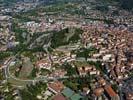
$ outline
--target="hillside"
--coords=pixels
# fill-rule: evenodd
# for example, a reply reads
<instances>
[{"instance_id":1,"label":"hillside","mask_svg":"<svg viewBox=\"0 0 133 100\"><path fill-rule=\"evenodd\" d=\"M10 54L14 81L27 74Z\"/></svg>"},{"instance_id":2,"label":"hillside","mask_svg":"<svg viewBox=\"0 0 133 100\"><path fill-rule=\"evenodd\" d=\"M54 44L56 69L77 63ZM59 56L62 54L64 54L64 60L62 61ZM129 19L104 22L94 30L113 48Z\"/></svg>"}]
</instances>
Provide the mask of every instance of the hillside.
<instances>
[{"instance_id":1,"label":"hillside","mask_svg":"<svg viewBox=\"0 0 133 100\"><path fill-rule=\"evenodd\" d=\"M44 5L50 4L61 3L76 2L81 3L86 2L84 3L90 2L94 2L92 3L98 2L104 4L108 3L113 4L114 2L118 2L118 6L120 6L120 8L130 10L133 8L133 0L0 0L0 4L4 4L9 5L15 3L19 1L26 2L40 2L42 4L46 4Z\"/></svg>"}]
</instances>

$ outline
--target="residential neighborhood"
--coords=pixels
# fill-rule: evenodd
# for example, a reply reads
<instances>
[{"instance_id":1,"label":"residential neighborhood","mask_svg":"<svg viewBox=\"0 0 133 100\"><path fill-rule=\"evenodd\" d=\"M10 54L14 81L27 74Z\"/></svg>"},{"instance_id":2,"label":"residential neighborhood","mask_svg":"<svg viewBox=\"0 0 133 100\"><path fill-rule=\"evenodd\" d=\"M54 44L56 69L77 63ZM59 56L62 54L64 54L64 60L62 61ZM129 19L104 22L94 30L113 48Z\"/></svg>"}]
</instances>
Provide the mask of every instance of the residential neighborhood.
<instances>
[{"instance_id":1,"label":"residential neighborhood","mask_svg":"<svg viewBox=\"0 0 133 100\"><path fill-rule=\"evenodd\" d=\"M130 5L133 4L132 0L127 1L123 0L51 0L7 0L3 1L0 1L0 100L133 100L133 28L133 7Z\"/></svg>"}]
</instances>

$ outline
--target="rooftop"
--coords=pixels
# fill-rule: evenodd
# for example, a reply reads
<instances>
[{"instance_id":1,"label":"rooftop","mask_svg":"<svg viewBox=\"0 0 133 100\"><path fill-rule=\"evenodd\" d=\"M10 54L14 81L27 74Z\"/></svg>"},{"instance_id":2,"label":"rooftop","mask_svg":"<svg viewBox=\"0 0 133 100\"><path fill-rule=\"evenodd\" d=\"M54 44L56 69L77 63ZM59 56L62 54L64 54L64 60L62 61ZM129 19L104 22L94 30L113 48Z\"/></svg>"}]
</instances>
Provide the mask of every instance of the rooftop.
<instances>
[{"instance_id":1,"label":"rooftop","mask_svg":"<svg viewBox=\"0 0 133 100\"><path fill-rule=\"evenodd\" d=\"M74 94L74 90L73 92L70 88L65 88L62 92L63 95L68 98L72 96Z\"/></svg>"},{"instance_id":2,"label":"rooftop","mask_svg":"<svg viewBox=\"0 0 133 100\"><path fill-rule=\"evenodd\" d=\"M73 94L75 95L71 96L70 100L79 100L83 97L78 94Z\"/></svg>"},{"instance_id":3,"label":"rooftop","mask_svg":"<svg viewBox=\"0 0 133 100\"><path fill-rule=\"evenodd\" d=\"M55 96L54 95L53 100L66 100L66 99L63 95L59 94Z\"/></svg>"},{"instance_id":4,"label":"rooftop","mask_svg":"<svg viewBox=\"0 0 133 100\"><path fill-rule=\"evenodd\" d=\"M108 94L110 97L116 97L117 95L110 85L106 85L108 86L105 86L105 90Z\"/></svg>"},{"instance_id":5,"label":"rooftop","mask_svg":"<svg viewBox=\"0 0 133 100\"><path fill-rule=\"evenodd\" d=\"M50 83L48 84L49 88L50 88L57 92L61 92L63 90L64 86L61 82L57 81L56 82Z\"/></svg>"}]
</instances>

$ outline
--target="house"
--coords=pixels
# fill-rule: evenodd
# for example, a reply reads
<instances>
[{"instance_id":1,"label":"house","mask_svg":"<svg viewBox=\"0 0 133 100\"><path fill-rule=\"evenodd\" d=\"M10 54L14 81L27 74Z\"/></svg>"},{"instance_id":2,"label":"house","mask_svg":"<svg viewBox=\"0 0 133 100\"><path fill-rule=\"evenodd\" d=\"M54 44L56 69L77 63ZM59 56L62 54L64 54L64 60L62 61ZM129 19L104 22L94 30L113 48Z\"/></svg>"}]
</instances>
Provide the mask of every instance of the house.
<instances>
[{"instance_id":1,"label":"house","mask_svg":"<svg viewBox=\"0 0 133 100\"><path fill-rule=\"evenodd\" d=\"M94 59L95 58L98 58L102 55L100 54L96 53L98 54L93 54Z\"/></svg>"},{"instance_id":2,"label":"house","mask_svg":"<svg viewBox=\"0 0 133 100\"><path fill-rule=\"evenodd\" d=\"M127 93L126 96L126 100L133 100L133 93Z\"/></svg>"},{"instance_id":3,"label":"house","mask_svg":"<svg viewBox=\"0 0 133 100\"><path fill-rule=\"evenodd\" d=\"M42 100L42 96L41 95L37 95L37 99L40 100Z\"/></svg>"},{"instance_id":4,"label":"house","mask_svg":"<svg viewBox=\"0 0 133 100\"><path fill-rule=\"evenodd\" d=\"M64 86L61 82L57 81L50 83L48 83L48 89L52 92L56 94L61 92L64 88Z\"/></svg>"},{"instance_id":5,"label":"house","mask_svg":"<svg viewBox=\"0 0 133 100\"><path fill-rule=\"evenodd\" d=\"M58 70L56 70L52 72L49 76L54 77L61 77L66 76L64 75L68 73L64 70L60 69Z\"/></svg>"},{"instance_id":6,"label":"house","mask_svg":"<svg viewBox=\"0 0 133 100\"><path fill-rule=\"evenodd\" d=\"M102 78L98 80L99 84L103 86L106 85L106 81Z\"/></svg>"},{"instance_id":7,"label":"house","mask_svg":"<svg viewBox=\"0 0 133 100\"><path fill-rule=\"evenodd\" d=\"M44 100L46 100L54 94L50 91L48 90L44 91L41 92L43 99Z\"/></svg>"},{"instance_id":8,"label":"house","mask_svg":"<svg viewBox=\"0 0 133 100\"><path fill-rule=\"evenodd\" d=\"M83 92L85 95L89 94L90 90L88 87L84 87L83 90Z\"/></svg>"},{"instance_id":9,"label":"house","mask_svg":"<svg viewBox=\"0 0 133 100\"><path fill-rule=\"evenodd\" d=\"M82 98L82 96L78 94L75 94L71 96L70 99L71 100L81 100Z\"/></svg>"},{"instance_id":10,"label":"house","mask_svg":"<svg viewBox=\"0 0 133 100\"><path fill-rule=\"evenodd\" d=\"M105 61L109 61L112 57L112 55L110 54L105 54L107 55L103 56L103 60Z\"/></svg>"},{"instance_id":11,"label":"house","mask_svg":"<svg viewBox=\"0 0 133 100\"><path fill-rule=\"evenodd\" d=\"M100 71L96 70L97 69L93 66L84 66L82 67L78 67L79 76L80 75L86 75L88 74L93 75L97 75L95 74L99 75L100 73Z\"/></svg>"},{"instance_id":12,"label":"house","mask_svg":"<svg viewBox=\"0 0 133 100\"><path fill-rule=\"evenodd\" d=\"M52 100L67 100L62 94L58 94L54 96Z\"/></svg>"},{"instance_id":13,"label":"house","mask_svg":"<svg viewBox=\"0 0 133 100\"><path fill-rule=\"evenodd\" d=\"M52 94L52 92L48 90L46 91L44 93L44 91L41 93L46 96L51 96Z\"/></svg>"},{"instance_id":14,"label":"house","mask_svg":"<svg viewBox=\"0 0 133 100\"><path fill-rule=\"evenodd\" d=\"M104 91L104 89L102 88L96 88L94 91L95 96L97 96L97 97L101 95Z\"/></svg>"},{"instance_id":15,"label":"house","mask_svg":"<svg viewBox=\"0 0 133 100\"><path fill-rule=\"evenodd\" d=\"M74 93L74 91L69 88L65 88L62 92L62 93L66 98L70 98Z\"/></svg>"},{"instance_id":16,"label":"house","mask_svg":"<svg viewBox=\"0 0 133 100\"><path fill-rule=\"evenodd\" d=\"M104 88L106 93L107 93L107 96L112 100L119 100L118 96L115 91L114 91L110 85L106 85Z\"/></svg>"},{"instance_id":17,"label":"house","mask_svg":"<svg viewBox=\"0 0 133 100\"><path fill-rule=\"evenodd\" d=\"M100 71L96 70L93 70L88 73L91 75L97 75L95 74L100 75Z\"/></svg>"},{"instance_id":18,"label":"house","mask_svg":"<svg viewBox=\"0 0 133 100\"><path fill-rule=\"evenodd\" d=\"M36 67L40 69L41 68L48 69L48 71L51 67L51 65L50 61L46 60L48 59L42 59L44 60L37 61L35 65L36 65Z\"/></svg>"},{"instance_id":19,"label":"house","mask_svg":"<svg viewBox=\"0 0 133 100\"><path fill-rule=\"evenodd\" d=\"M77 94L72 90L69 88L65 88L62 92L62 93L67 99L68 100L81 100L82 98L82 96L78 94Z\"/></svg>"},{"instance_id":20,"label":"house","mask_svg":"<svg viewBox=\"0 0 133 100\"><path fill-rule=\"evenodd\" d=\"M78 71L80 75L85 75L92 70L92 67L88 66L84 66L82 67L78 67Z\"/></svg>"}]
</instances>

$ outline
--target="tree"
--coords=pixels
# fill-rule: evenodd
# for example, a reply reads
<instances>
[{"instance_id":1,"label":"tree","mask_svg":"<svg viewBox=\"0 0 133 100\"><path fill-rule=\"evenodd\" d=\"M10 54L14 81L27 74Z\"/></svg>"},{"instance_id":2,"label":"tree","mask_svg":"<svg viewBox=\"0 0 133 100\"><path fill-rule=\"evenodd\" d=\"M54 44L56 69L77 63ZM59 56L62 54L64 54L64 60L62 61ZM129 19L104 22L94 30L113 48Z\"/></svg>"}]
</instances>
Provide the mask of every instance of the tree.
<instances>
[{"instance_id":1,"label":"tree","mask_svg":"<svg viewBox=\"0 0 133 100\"><path fill-rule=\"evenodd\" d=\"M77 70L76 67L72 67L69 63L65 62L67 63L63 64L64 69L67 70L67 75L72 76L72 75L76 75L77 74Z\"/></svg>"},{"instance_id":2,"label":"tree","mask_svg":"<svg viewBox=\"0 0 133 100\"><path fill-rule=\"evenodd\" d=\"M114 91L118 91L118 85L117 84L113 84L112 87Z\"/></svg>"},{"instance_id":3,"label":"tree","mask_svg":"<svg viewBox=\"0 0 133 100\"><path fill-rule=\"evenodd\" d=\"M123 8L129 10L133 9L133 0L120 0L121 6Z\"/></svg>"},{"instance_id":4,"label":"tree","mask_svg":"<svg viewBox=\"0 0 133 100\"><path fill-rule=\"evenodd\" d=\"M0 60L4 59L5 58L10 56L11 54L11 52L0 52Z\"/></svg>"},{"instance_id":5,"label":"tree","mask_svg":"<svg viewBox=\"0 0 133 100\"><path fill-rule=\"evenodd\" d=\"M37 82L39 83L36 83L36 85L32 85L31 83L31 85L27 85L27 87L21 90L20 89L20 94L22 98L22 100L37 100L36 96L41 93L41 92L46 90L47 86L46 83L41 82Z\"/></svg>"}]
</instances>

